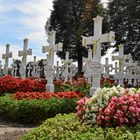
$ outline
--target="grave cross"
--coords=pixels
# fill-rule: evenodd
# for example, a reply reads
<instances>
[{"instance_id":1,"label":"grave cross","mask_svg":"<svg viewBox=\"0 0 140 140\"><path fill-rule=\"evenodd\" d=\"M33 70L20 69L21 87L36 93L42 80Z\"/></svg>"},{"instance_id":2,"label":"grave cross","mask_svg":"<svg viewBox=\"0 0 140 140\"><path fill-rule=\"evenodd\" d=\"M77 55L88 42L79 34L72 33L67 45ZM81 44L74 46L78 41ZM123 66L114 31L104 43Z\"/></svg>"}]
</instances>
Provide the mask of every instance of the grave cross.
<instances>
[{"instance_id":1,"label":"grave cross","mask_svg":"<svg viewBox=\"0 0 140 140\"><path fill-rule=\"evenodd\" d=\"M6 46L6 54L4 54L2 55L2 59L5 59L4 72L5 76L6 75L8 74L8 70L9 58L12 58L12 54L13 53L9 52L10 45L8 43Z\"/></svg>"},{"instance_id":2,"label":"grave cross","mask_svg":"<svg viewBox=\"0 0 140 140\"><path fill-rule=\"evenodd\" d=\"M19 52L18 56L21 57L22 57L22 61L20 69L20 74L22 78L25 78L26 76L26 65L27 57L28 55L32 55L32 49L27 49L28 47L28 39L25 38L23 41L24 41L23 51L19 51Z\"/></svg>"},{"instance_id":3,"label":"grave cross","mask_svg":"<svg viewBox=\"0 0 140 140\"><path fill-rule=\"evenodd\" d=\"M56 80L59 80L60 78L61 66L59 66L59 61L56 62L55 71L55 76Z\"/></svg>"},{"instance_id":4,"label":"grave cross","mask_svg":"<svg viewBox=\"0 0 140 140\"><path fill-rule=\"evenodd\" d=\"M37 77L37 76L36 72L38 63L36 61L36 56L34 56L34 59L32 63L33 69L31 73L31 74L33 77Z\"/></svg>"},{"instance_id":5,"label":"grave cross","mask_svg":"<svg viewBox=\"0 0 140 140\"><path fill-rule=\"evenodd\" d=\"M124 45L120 44L119 47L119 55L117 56L112 56L112 59L113 61L118 60L119 62L119 71L116 75L117 79L118 78L120 86L121 85L123 85L124 74L124 70L125 62L128 58L128 55L124 55Z\"/></svg>"},{"instance_id":6,"label":"grave cross","mask_svg":"<svg viewBox=\"0 0 140 140\"><path fill-rule=\"evenodd\" d=\"M72 59L69 59L69 53L67 50L65 60L63 61L64 65L64 71L63 74L65 83L67 80L68 82L68 80L71 76L70 75L70 71L73 61Z\"/></svg>"},{"instance_id":7,"label":"grave cross","mask_svg":"<svg viewBox=\"0 0 140 140\"><path fill-rule=\"evenodd\" d=\"M30 77L31 76L31 72L32 68L31 63L29 63L27 69L28 71L27 76Z\"/></svg>"},{"instance_id":8,"label":"grave cross","mask_svg":"<svg viewBox=\"0 0 140 140\"><path fill-rule=\"evenodd\" d=\"M115 33L111 31L109 32L111 33L102 34L102 23L103 17L98 16L92 20L94 20L94 36L90 36L88 37L82 36L83 40L82 38L82 45L86 47L88 45L93 45L93 57L96 58L92 60L95 62L100 62L101 60L101 44L104 43L110 42L114 42L115 37Z\"/></svg>"},{"instance_id":9,"label":"grave cross","mask_svg":"<svg viewBox=\"0 0 140 140\"><path fill-rule=\"evenodd\" d=\"M27 57L28 55L32 55L32 49L27 49L28 47L28 39L26 38L22 41L24 41L23 51L19 51L19 55L18 53L19 57L22 57L22 64L25 65L26 65Z\"/></svg>"},{"instance_id":10,"label":"grave cross","mask_svg":"<svg viewBox=\"0 0 140 140\"><path fill-rule=\"evenodd\" d=\"M105 58L105 63L104 67L105 71L104 77L107 78L109 78L109 72L112 71L112 64L109 64L108 59L109 58ZM111 69L110 70L110 68L111 68Z\"/></svg>"},{"instance_id":11,"label":"grave cross","mask_svg":"<svg viewBox=\"0 0 140 140\"><path fill-rule=\"evenodd\" d=\"M54 65L53 67L54 61L54 52L58 51L62 51L63 44L61 43L55 44L56 31L52 30L49 34L49 36L48 40L49 46L43 46L42 48L42 52L44 53L48 52L49 53L48 64L46 68L45 69L45 73L47 80L46 90L49 92L54 92L54 86L53 82L54 76Z\"/></svg>"},{"instance_id":12,"label":"grave cross","mask_svg":"<svg viewBox=\"0 0 140 140\"><path fill-rule=\"evenodd\" d=\"M100 88L100 83L101 75L103 72L103 68L101 64L101 47L102 43L105 43L114 42L115 37L115 33L111 31L109 32L111 33L102 34L102 23L103 17L98 16L92 20L94 20L94 35L92 36L87 37L83 36L82 37L82 45L86 47L88 45L93 45L93 59L92 63L89 67L89 72L92 76L92 87L90 89L90 95L94 95L93 94L98 88Z\"/></svg>"},{"instance_id":13,"label":"grave cross","mask_svg":"<svg viewBox=\"0 0 140 140\"><path fill-rule=\"evenodd\" d=\"M50 46L43 46L42 49L43 54L44 53L48 52L49 56L48 55L49 64L52 65L54 64L54 52L58 51L62 51L63 45L63 43L61 43L55 44L56 31L52 30L49 35L48 41L49 45Z\"/></svg>"}]
</instances>

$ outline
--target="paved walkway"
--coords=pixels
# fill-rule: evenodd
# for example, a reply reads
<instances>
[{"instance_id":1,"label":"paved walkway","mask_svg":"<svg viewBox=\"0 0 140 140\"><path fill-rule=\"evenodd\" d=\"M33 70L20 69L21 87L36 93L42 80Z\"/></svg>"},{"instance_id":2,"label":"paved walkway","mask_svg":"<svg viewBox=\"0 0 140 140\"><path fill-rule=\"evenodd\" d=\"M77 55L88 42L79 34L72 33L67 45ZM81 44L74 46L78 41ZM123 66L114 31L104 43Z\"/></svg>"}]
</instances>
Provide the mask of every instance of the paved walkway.
<instances>
[{"instance_id":1,"label":"paved walkway","mask_svg":"<svg viewBox=\"0 0 140 140\"><path fill-rule=\"evenodd\" d=\"M7 120L0 115L0 140L19 140L19 137L27 132L33 128L34 126L27 125L23 125L12 122Z\"/></svg>"}]
</instances>

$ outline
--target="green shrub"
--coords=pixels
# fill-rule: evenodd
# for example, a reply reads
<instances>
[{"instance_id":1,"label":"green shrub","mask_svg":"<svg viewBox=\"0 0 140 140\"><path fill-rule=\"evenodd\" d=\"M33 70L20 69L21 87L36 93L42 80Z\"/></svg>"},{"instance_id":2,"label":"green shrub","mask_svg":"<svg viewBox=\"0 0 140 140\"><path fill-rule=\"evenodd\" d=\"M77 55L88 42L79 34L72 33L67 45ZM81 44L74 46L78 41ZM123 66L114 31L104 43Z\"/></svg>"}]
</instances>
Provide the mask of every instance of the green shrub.
<instances>
[{"instance_id":1,"label":"green shrub","mask_svg":"<svg viewBox=\"0 0 140 140\"><path fill-rule=\"evenodd\" d=\"M32 130L28 133L21 137L21 140L139 140L140 138L140 124L134 127L126 127L106 128L102 128L98 126L91 127L83 123L79 122L79 121L73 113L72 113L68 115L63 115L63 116L59 114L54 118L52 118L47 120L40 126L39 127Z\"/></svg>"},{"instance_id":2,"label":"green shrub","mask_svg":"<svg viewBox=\"0 0 140 140\"><path fill-rule=\"evenodd\" d=\"M0 112L1 114L5 114L10 119L25 123L38 123L47 119L48 118L54 117L56 114L61 113L68 113L75 112L76 103L77 99L58 98L54 98L47 100L28 100L30 101L24 100L17 100L13 99L9 96L2 96L4 97L0 97Z\"/></svg>"}]
</instances>

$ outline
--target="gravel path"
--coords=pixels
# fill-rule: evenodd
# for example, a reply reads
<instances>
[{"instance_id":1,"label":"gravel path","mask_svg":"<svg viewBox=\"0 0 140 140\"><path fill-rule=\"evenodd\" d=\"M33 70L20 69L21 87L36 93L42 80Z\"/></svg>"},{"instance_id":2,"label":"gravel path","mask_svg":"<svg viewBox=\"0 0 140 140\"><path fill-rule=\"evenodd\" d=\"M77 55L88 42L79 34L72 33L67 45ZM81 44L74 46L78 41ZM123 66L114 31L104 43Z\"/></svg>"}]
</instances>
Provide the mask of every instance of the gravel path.
<instances>
[{"instance_id":1,"label":"gravel path","mask_svg":"<svg viewBox=\"0 0 140 140\"><path fill-rule=\"evenodd\" d=\"M8 120L2 116L0 114L0 140L19 140L19 137L24 134L30 130L36 126L30 125L24 125L12 122Z\"/></svg>"}]
</instances>

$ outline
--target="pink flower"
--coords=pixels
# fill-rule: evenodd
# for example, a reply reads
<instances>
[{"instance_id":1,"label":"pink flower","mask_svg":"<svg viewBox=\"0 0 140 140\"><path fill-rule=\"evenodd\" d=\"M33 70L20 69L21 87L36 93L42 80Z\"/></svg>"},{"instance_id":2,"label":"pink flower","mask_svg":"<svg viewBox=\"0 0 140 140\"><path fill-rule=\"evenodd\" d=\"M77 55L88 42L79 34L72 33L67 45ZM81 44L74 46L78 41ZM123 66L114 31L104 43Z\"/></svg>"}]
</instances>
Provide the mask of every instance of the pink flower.
<instances>
[{"instance_id":1,"label":"pink flower","mask_svg":"<svg viewBox=\"0 0 140 140\"><path fill-rule=\"evenodd\" d=\"M107 121L111 120L110 119L109 115L108 117L107 115L104 119Z\"/></svg>"},{"instance_id":2,"label":"pink flower","mask_svg":"<svg viewBox=\"0 0 140 140\"><path fill-rule=\"evenodd\" d=\"M130 106L129 109L130 112L135 113L136 112L136 108L132 106Z\"/></svg>"}]
</instances>

